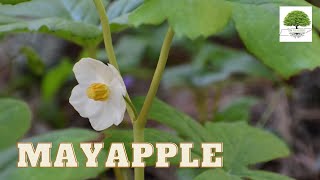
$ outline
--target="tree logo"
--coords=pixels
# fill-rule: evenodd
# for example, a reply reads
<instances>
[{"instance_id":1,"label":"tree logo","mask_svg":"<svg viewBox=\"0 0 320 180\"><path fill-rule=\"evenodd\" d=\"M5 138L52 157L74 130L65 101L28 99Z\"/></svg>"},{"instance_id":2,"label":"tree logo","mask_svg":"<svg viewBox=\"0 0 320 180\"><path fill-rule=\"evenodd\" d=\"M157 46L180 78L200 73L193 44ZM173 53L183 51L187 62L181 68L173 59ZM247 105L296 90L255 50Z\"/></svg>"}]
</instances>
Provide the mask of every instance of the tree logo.
<instances>
[{"instance_id":1,"label":"tree logo","mask_svg":"<svg viewBox=\"0 0 320 180\"><path fill-rule=\"evenodd\" d=\"M280 7L280 42L312 42L312 7L306 6L301 7L295 6L287 6L283 7Z\"/></svg>"},{"instance_id":2,"label":"tree logo","mask_svg":"<svg viewBox=\"0 0 320 180\"><path fill-rule=\"evenodd\" d=\"M298 28L298 26L307 26L311 24L309 23L311 23L309 18L307 14L302 11L296 10L291 12L285 17L284 24L284 25L289 26L295 26L297 30Z\"/></svg>"}]
</instances>

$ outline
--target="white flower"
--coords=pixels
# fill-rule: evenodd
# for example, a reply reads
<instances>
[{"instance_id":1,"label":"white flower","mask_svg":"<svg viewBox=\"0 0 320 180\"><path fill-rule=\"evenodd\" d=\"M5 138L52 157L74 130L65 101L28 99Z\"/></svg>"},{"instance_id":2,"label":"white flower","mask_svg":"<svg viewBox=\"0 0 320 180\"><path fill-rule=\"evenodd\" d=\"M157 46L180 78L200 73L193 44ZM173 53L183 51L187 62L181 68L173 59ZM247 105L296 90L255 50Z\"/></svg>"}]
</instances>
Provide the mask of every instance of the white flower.
<instances>
[{"instance_id":1,"label":"white flower","mask_svg":"<svg viewBox=\"0 0 320 180\"><path fill-rule=\"evenodd\" d=\"M126 94L126 88L122 78L119 72L115 67L110 64L106 65L100 61L90 58L83 58L74 65L73 70L76 78L79 84L73 89L69 100L70 104L77 110L82 117L88 118L92 126L95 130L100 131L105 129L113 125L113 124L118 125L123 121L124 114L126 109L126 104L123 96L127 95Z\"/></svg>"}]
</instances>

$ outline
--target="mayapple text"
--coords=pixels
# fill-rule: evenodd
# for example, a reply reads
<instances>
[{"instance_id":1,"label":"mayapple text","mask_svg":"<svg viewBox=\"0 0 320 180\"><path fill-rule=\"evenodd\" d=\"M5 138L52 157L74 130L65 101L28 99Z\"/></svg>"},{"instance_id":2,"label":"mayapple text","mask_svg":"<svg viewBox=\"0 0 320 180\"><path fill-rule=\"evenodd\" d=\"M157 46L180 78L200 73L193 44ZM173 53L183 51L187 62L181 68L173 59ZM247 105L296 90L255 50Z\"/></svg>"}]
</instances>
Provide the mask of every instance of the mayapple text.
<instances>
[{"instance_id":1,"label":"mayapple text","mask_svg":"<svg viewBox=\"0 0 320 180\"><path fill-rule=\"evenodd\" d=\"M223 153L223 143L201 143L202 153L202 158L192 158L191 151L194 147L193 143L180 143L179 146L173 143L156 143L155 147L149 143L132 143L132 162L129 161L127 155L125 147L123 143L111 143L104 166L107 167L117 167L121 168L134 167L146 167L145 159L151 157L154 153L157 156L156 167L166 168L171 166L170 165L169 159L179 155L181 156L179 167L185 167L196 168L200 167L207 168L223 167L223 157L216 157L216 153ZM32 143L18 143L17 146L19 156L17 166L22 168L23 167L68 167L72 168L79 167L79 163L76 156L72 143L60 143L56 155L55 161L51 162L51 153L52 143L38 143L35 149ZM80 143L80 147L87 159L85 165L87 167L98 167L99 165L97 159L98 155L103 149L105 143Z\"/></svg>"}]
</instances>

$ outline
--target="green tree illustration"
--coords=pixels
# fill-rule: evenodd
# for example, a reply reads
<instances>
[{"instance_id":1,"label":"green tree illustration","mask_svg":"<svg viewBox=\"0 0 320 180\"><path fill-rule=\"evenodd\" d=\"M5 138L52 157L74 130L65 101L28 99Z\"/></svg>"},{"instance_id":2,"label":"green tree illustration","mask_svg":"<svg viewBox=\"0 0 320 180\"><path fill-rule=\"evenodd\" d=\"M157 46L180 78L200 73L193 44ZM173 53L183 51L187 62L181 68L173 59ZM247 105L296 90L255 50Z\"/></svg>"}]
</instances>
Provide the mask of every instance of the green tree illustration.
<instances>
[{"instance_id":1,"label":"green tree illustration","mask_svg":"<svg viewBox=\"0 0 320 180\"><path fill-rule=\"evenodd\" d=\"M302 11L300 11L296 10L291 12L285 17L284 21L284 25L289 26L295 26L297 30L298 28L298 26L306 26L310 25L311 22L307 14Z\"/></svg>"}]
</instances>

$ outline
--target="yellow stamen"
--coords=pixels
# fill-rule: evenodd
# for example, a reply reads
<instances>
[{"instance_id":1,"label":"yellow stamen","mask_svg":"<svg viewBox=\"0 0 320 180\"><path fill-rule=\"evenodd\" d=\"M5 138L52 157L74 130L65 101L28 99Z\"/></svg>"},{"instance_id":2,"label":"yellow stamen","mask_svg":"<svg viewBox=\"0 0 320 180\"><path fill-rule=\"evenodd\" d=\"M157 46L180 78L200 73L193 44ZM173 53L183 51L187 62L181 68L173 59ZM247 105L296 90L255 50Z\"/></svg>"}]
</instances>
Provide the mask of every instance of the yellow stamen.
<instances>
[{"instance_id":1,"label":"yellow stamen","mask_svg":"<svg viewBox=\"0 0 320 180\"><path fill-rule=\"evenodd\" d=\"M108 99L110 95L110 91L107 85L100 83L92 83L87 89L86 93L88 97L88 98L92 99L96 101L104 101L108 100Z\"/></svg>"}]
</instances>

